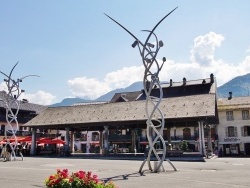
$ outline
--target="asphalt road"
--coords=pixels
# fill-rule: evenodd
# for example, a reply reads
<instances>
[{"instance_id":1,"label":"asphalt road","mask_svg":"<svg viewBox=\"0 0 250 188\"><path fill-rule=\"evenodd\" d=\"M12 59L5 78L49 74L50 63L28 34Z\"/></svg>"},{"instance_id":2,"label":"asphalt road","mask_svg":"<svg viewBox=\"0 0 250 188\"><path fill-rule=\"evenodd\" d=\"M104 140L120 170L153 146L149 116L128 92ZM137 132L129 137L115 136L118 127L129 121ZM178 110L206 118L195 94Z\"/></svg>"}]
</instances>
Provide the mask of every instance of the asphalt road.
<instances>
[{"instance_id":1,"label":"asphalt road","mask_svg":"<svg viewBox=\"0 0 250 188\"><path fill-rule=\"evenodd\" d=\"M174 161L172 162L177 169L176 171L165 161L164 165L166 172L154 173L147 172L148 167L144 166L145 171L142 176L138 171L143 161L133 160L114 160L92 159L66 158L49 158L27 157L22 161L3 162L0 158L0 187L17 188L25 188L44 187L44 180L51 174L55 173L57 168L62 169L67 168L71 173L80 170L91 171L99 177L99 179L107 180L108 179L112 181L121 188L135 188L139 187L146 188L165 188L209 188L213 187L224 188L250 188L250 158L222 158L206 159L205 162L194 162Z\"/></svg>"}]
</instances>

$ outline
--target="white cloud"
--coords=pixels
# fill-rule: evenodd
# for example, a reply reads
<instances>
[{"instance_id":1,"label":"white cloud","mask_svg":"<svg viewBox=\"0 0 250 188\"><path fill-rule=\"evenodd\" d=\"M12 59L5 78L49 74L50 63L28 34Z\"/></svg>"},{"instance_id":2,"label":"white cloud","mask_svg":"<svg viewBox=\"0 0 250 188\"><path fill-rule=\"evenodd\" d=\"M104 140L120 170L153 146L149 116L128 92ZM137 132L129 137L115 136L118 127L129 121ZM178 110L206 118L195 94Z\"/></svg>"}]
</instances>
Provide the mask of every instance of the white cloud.
<instances>
[{"instance_id":1,"label":"white cloud","mask_svg":"<svg viewBox=\"0 0 250 188\"><path fill-rule=\"evenodd\" d=\"M171 79L175 82L181 82L184 76L189 80L201 79L209 77L212 72L216 78L218 87L223 84L235 77L241 75L248 73L250 69L250 56L247 56L244 61L232 64L226 62L222 59L216 59L215 56L216 49L220 47L224 39L225 39L223 35L212 32L196 37L190 51L190 57L189 62L177 62L168 59L165 63L160 73L160 81L168 81ZM86 98L95 99L100 96L114 89L126 87L137 81L142 81L144 73L144 66L139 66L125 67L120 70L108 73L105 77L103 82L95 78L89 78L85 77L79 78L75 78L67 82L74 96ZM162 60L158 60L159 63Z\"/></svg>"},{"instance_id":2,"label":"white cloud","mask_svg":"<svg viewBox=\"0 0 250 188\"><path fill-rule=\"evenodd\" d=\"M104 82L108 83L108 86L109 84L111 88L123 88L128 86L137 81L141 81L143 77L144 73L144 67L142 66L133 66L131 67L124 67L123 69L112 72L107 74L104 80Z\"/></svg>"},{"instance_id":3,"label":"white cloud","mask_svg":"<svg viewBox=\"0 0 250 188\"><path fill-rule=\"evenodd\" d=\"M31 103L43 105L49 105L54 103L57 101L55 101L57 97L52 95L52 94L42 91L38 91L38 92L34 94L22 93L18 99L20 100L25 99L26 99ZM1 82L3 83L0 83L0 91L3 91L1 90L8 92L8 90L5 82Z\"/></svg>"},{"instance_id":4,"label":"white cloud","mask_svg":"<svg viewBox=\"0 0 250 188\"><path fill-rule=\"evenodd\" d=\"M246 57L246 58L243 62L239 62L235 64L231 64L221 59L216 59L215 56L216 48L220 47L224 38L221 34L217 34L213 32L211 32L203 36L199 36L194 39L194 43L190 51L190 63L178 63L173 61L168 61L163 68L161 75L164 80L173 79L173 81L182 81L182 78L185 77L189 80L207 78L212 72L215 76L217 81L217 85L219 86L227 82L236 76L243 75L249 72L250 64L250 57Z\"/></svg>"},{"instance_id":5,"label":"white cloud","mask_svg":"<svg viewBox=\"0 0 250 188\"><path fill-rule=\"evenodd\" d=\"M222 42L224 39L224 38L221 34L217 34L213 32L211 32L203 36L199 36L194 39L194 44L191 50L191 55L190 59L192 63L193 62L200 64L202 66L210 66L214 59L214 54L216 47L220 47Z\"/></svg>"},{"instance_id":6,"label":"white cloud","mask_svg":"<svg viewBox=\"0 0 250 188\"><path fill-rule=\"evenodd\" d=\"M204 75L199 70L201 69L200 65L196 63L176 63L172 60L167 60L162 69L160 75L160 80L163 81L168 81L172 78L173 82L178 82L182 81L183 77L186 77L188 80L195 79L195 77L200 78L202 77L203 79Z\"/></svg>"},{"instance_id":7,"label":"white cloud","mask_svg":"<svg viewBox=\"0 0 250 188\"><path fill-rule=\"evenodd\" d=\"M215 54L216 48L220 47L224 39L224 38L221 34L217 34L213 32L211 32L203 36L199 36L194 39L194 44L191 50L191 58L190 56L191 63L196 63L200 65L200 67L198 71L202 73L204 76L209 74L212 73L216 76L217 84L219 86L227 82L233 78L237 76L242 75L248 73L249 67L249 58L247 58L242 62L234 63L234 64L223 61L225 60L215 58Z\"/></svg>"},{"instance_id":8,"label":"white cloud","mask_svg":"<svg viewBox=\"0 0 250 188\"><path fill-rule=\"evenodd\" d=\"M3 83L0 83L0 91L5 90L3 91L7 91L7 86L5 82L1 82Z\"/></svg>"},{"instance_id":9,"label":"white cloud","mask_svg":"<svg viewBox=\"0 0 250 188\"><path fill-rule=\"evenodd\" d=\"M95 99L101 95L106 93L111 90L109 87L108 83L102 82L97 80L96 78L91 78L81 77L79 78L75 78L71 80L68 81L68 84L73 95L78 97L82 97L86 99Z\"/></svg>"},{"instance_id":10,"label":"white cloud","mask_svg":"<svg viewBox=\"0 0 250 188\"><path fill-rule=\"evenodd\" d=\"M68 81L68 84L73 95L79 97L81 97L87 99L95 99L104 94L105 94L110 91L119 88L123 88L128 86L137 81L142 80L143 72L144 71L142 66L136 67L137 66L134 66L130 67L124 67L123 69L108 73L105 77L103 82L95 78L79 77Z\"/></svg>"},{"instance_id":11,"label":"white cloud","mask_svg":"<svg viewBox=\"0 0 250 188\"><path fill-rule=\"evenodd\" d=\"M56 98L57 97L52 95L52 94L44 92L45 91L38 91L37 93L33 94L29 94L23 93L20 97L20 98L25 99L26 99L31 103L33 103L43 105L49 105L54 103Z\"/></svg>"},{"instance_id":12,"label":"white cloud","mask_svg":"<svg viewBox=\"0 0 250 188\"><path fill-rule=\"evenodd\" d=\"M249 47L246 51L248 54L250 51L250 45Z\"/></svg>"}]
</instances>

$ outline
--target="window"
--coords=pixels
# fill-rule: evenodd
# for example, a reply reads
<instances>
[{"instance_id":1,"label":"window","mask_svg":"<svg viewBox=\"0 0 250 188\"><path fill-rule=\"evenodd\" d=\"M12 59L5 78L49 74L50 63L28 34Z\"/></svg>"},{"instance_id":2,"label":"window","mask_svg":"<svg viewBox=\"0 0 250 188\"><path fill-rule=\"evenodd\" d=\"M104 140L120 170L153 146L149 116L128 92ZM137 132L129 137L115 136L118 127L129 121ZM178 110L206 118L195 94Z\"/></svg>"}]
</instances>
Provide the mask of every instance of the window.
<instances>
[{"instance_id":1,"label":"window","mask_svg":"<svg viewBox=\"0 0 250 188\"><path fill-rule=\"evenodd\" d=\"M82 135L80 131L77 131L73 134L75 134L75 138L77 139L81 138L81 134Z\"/></svg>"},{"instance_id":2,"label":"window","mask_svg":"<svg viewBox=\"0 0 250 188\"><path fill-rule=\"evenodd\" d=\"M237 127L231 126L230 126L226 128L226 136L229 137L237 137Z\"/></svg>"},{"instance_id":3,"label":"window","mask_svg":"<svg viewBox=\"0 0 250 188\"><path fill-rule=\"evenodd\" d=\"M83 134L82 135L82 139L80 140L84 141L87 141L87 134L85 133Z\"/></svg>"},{"instance_id":4,"label":"window","mask_svg":"<svg viewBox=\"0 0 250 188\"><path fill-rule=\"evenodd\" d=\"M0 135L2 135L2 137L5 133L5 125L1 125Z\"/></svg>"},{"instance_id":5,"label":"window","mask_svg":"<svg viewBox=\"0 0 250 188\"><path fill-rule=\"evenodd\" d=\"M226 113L227 121L231 121L234 120L233 115L233 111L227 111Z\"/></svg>"},{"instance_id":6,"label":"window","mask_svg":"<svg viewBox=\"0 0 250 188\"><path fill-rule=\"evenodd\" d=\"M248 125L244 125L246 126L241 127L241 130L242 136L250 136L250 126Z\"/></svg>"},{"instance_id":7,"label":"window","mask_svg":"<svg viewBox=\"0 0 250 188\"><path fill-rule=\"evenodd\" d=\"M92 135L92 141L99 141L99 133L97 132L93 132Z\"/></svg>"},{"instance_id":8,"label":"window","mask_svg":"<svg viewBox=\"0 0 250 188\"><path fill-rule=\"evenodd\" d=\"M183 140L190 140L191 138L191 129L189 128L184 128L183 131Z\"/></svg>"},{"instance_id":9,"label":"window","mask_svg":"<svg viewBox=\"0 0 250 188\"><path fill-rule=\"evenodd\" d=\"M249 118L249 111L247 110L243 110L242 113L242 119L244 120L248 120Z\"/></svg>"}]
</instances>

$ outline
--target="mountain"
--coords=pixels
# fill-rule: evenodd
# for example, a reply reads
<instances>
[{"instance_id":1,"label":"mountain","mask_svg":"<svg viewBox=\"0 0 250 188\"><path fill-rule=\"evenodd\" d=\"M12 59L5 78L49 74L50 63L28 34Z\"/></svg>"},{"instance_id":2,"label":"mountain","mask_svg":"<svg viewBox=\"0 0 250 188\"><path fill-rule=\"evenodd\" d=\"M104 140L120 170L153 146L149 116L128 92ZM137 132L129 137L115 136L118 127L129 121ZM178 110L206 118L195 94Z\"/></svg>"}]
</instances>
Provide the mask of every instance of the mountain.
<instances>
[{"instance_id":1,"label":"mountain","mask_svg":"<svg viewBox=\"0 0 250 188\"><path fill-rule=\"evenodd\" d=\"M108 93L101 96L94 101L110 101L116 92L117 93L128 92L139 91L143 89L143 82L136 82L134 83L128 87L124 88L116 89L109 92Z\"/></svg>"},{"instance_id":2,"label":"mountain","mask_svg":"<svg viewBox=\"0 0 250 188\"><path fill-rule=\"evenodd\" d=\"M249 96L250 94L250 73L245 75L236 77L231 80L223 85L217 88L217 92L218 98L226 98L229 96L229 92L232 92L233 96L234 97L245 96ZM129 86L129 87L117 89L111 91L106 94L105 94L94 100L87 100L79 98L69 98L63 99L63 101L62 102L51 105L52 107L61 106L70 106L76 103L92 102L109 101L111 100L115 93L129 92L138 91L143 89L143 82L136 82Z\"/></svg>"},{"instance_id":3,"label":"mountain","mask_svg":"<svg viewBox=\"0 0 250 188\"><path fill-rule=\"evenodd\" d=\"M219 98L225 98L229 96L229 92L232 92L232 96L235 97L245 96L249 96L250 92L250 73L245 75L236 77L231 80L223 85L217 88L218 99Z\"/></svg>"},{"instance_id":4,"label":"mountain","mask_svg":"<svg viewBox=\"0 0 250 188\"><path fill-rule=\"evenodd\" d=\"M95 102L110 101L114 95L116 93L129 92L138 91L143 89L143 82L136 82L134 83L128 87L124 88L116 89L109 92L105 94L94 100L87 100L80 98L66 98L62 100L62 102L54 104L53 103L50 107L66 106L70 106L76 103Z\"/></svg>"},{"instance_id":5,"label":"mountain","mask_svg":"<svg viewBox=\"0 0 250 188\"><path fill-rule=\"evenodd\" d=\"M50 105L50 107L67 106L70 106L76 103L93 102L91 101L93 100L87 100L79 98L66 98L61 101L63 102L57 103Z\"/></svg>"}]
</instances>

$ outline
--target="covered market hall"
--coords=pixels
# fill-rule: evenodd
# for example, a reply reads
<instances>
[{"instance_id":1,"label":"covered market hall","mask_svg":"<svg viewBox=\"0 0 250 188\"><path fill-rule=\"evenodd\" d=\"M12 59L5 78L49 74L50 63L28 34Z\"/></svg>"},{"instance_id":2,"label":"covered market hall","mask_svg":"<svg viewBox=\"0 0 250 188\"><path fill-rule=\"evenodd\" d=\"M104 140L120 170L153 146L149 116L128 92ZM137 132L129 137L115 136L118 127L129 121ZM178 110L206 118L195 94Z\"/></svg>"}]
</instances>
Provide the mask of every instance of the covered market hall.
<instances>
[{"instance_id":1,"label":"covered market hall","mask_svg":"<svg viewBox=\"0 0 250 188\"><path fill-rule=\"evenodd\" d=\"M71 106L51 107L47 108L38 115L24 125L31 128L32 134L31 155L36 155L36 134L38 129L55 130L62 130L66 131L65 138L65 152L69 154L72 152L74 145L74 136L76 132L87 131L96 131L100 132L99 144L101 149L99 151L107 154L112 144L127 143L131 149L136 148L138 152L143 152L147 138L145 130L146 126L147 116L145 108L145 92L142 90L140 91L121 93L116 93L109 102L103 102L79 104ZM212 73L209 78L188 81L184 77L182 82L174 82L171 80L166 84L162 84L163 94L163 98L160 104L160 108L165 118L165 127L163 133L163 137L167 145L178 143L184 140L188 142L190 150L198 152L204 156L206 147L216 147L213 142L208 143L208 139L205 139L204 132L206 126L210 124L210 140L216 141L216 126L218 123L218 116L216 98L216 82ZM159 88L155 87L151 93L156 98L159 94ZM154 118L160 118L159 114L154 114Z\"/></svg>"}]
</instances>

